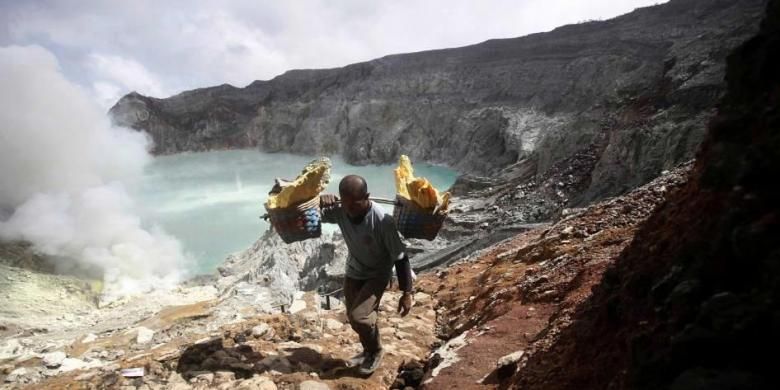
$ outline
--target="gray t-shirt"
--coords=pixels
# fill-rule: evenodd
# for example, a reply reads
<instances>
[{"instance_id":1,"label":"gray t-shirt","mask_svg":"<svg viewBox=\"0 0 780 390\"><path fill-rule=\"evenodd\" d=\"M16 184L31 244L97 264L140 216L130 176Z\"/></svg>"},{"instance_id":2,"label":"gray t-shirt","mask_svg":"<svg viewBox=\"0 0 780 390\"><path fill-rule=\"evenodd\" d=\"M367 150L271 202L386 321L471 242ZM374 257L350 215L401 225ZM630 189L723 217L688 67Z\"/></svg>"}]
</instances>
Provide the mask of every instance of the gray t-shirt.
<instances>
[{"instance_id":1,"label":"gray t-shirt","mask_svg":"<svg viewBox=\"0 0 780 390\"><path fill-rule=\"evenodd\" d=\"M391 215L385 214L377 204L371 201L371 207L360 224L354 224L350 221L340 205L322 210L322 221L328 223L335 223L339 225L349 251L346 267L346 276L353 279L363 280L381 277L390 277L395 261L403 259L405 252L405 247L400 238Z\"/></svg>"}]
</instances>

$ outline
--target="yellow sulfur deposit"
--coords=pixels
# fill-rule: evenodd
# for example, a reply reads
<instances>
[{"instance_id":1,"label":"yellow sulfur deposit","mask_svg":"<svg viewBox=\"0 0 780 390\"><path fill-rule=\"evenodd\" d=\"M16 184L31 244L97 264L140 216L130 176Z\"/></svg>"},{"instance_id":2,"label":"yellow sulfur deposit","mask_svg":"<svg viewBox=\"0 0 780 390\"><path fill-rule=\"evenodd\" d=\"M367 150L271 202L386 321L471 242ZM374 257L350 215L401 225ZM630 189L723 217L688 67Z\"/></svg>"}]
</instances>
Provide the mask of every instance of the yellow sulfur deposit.
<instances>
[{"instance_id":1,"label":"yellow sulfur deposit","mask_svg":"<svg viewBox=\"0 0 780 390\"><path fill-rule=\"evenodd\" d=\"M403 197L412 201L422 208L427 209L433 209L437 207L439 211L443 212L447 210L449 204L450 196L449 192L440 195L437 189L425 178L415 178L413 174L414 172L409 158L405 155L401 155L399 159L399 166L394 170L395 174L395 182L398 195Z\"/></svg>"},{"instance_id":2,"label":"yellow sulfur deposit","mask_svg":"<svg viewBox=\"0 0 780 390\"><path fill-rule=\"evenodd\" d=\"M308 200L319 195L326 187L330 179L331 161L324 157L308 163L299 176L293 181L283 185L278 193L269 195L266 205L267 209L284 208Z\"/></svg>"},{"instance_id":3,"label":"yellow sulfur deposit","mask_svg":"<svg viewBox=\"0 0 780 390\"><path fill-rule=\"evenodd\" d=\"M395 176L395 181L397 193L401 196L407 199L411 199L407 186L407 183L414 180L413 173L413 169L410 162L409 158L405 155L401 155L399 159L399 166L394 170Z\"/></svg>"}]
</instances>

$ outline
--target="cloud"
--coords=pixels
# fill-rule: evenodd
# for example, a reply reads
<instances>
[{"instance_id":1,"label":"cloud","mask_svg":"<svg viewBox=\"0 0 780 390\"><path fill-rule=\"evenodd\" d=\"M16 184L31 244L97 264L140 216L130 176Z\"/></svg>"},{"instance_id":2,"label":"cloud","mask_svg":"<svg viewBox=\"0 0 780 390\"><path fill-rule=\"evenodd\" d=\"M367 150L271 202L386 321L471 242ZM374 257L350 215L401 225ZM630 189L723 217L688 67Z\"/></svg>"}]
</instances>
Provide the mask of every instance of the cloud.
<instances>
[{"instance_id":1,"label":"cloud","mask_svg":"<svg viewBox=\"0 0 780 390\"><path fill-rule=\"evenodd\" d=\"M225 83L243 86L256 79L269 79L289 69L335 67L397 53L469 45L493 38L515 37L551 29L560 25L593 19L606 19L658 1L654 0L595 0L586 2L566 0L498 0L477 2L448 0L373 2L350 0L336 2L323 0L289 1L232 0L220 2L175 0L162 2L147 0L112 2L89 0L74 2L41 0L28 2L9 2L0 6L0 44L39 44L56 53L67 77L93 90L100 99L137 89L142 93L167 95L184 90ZM113 66L96 66L96 62Z\"/></svg>"},{"instance_id":2,"label":"cloud","mask_svg":"<svg viewBox=\"0 0 780 390\"><path fill-rule=\"evenodd\" d=\"M81 263L105 270L107 293L122 294L156 286L169 285L182 276L188 261L176 240L157 229L144 229L123 183L138 178L150 157L147 151L149 140L145 134L127 129L112 127L108 119L90 98L86 90L64 79L55 56L39 46L0 47L0 171L0 208L13 211L0 222L0 238L7 240L26 240L32 242L36 250L49 255L63 257L58 266L65 269Z\"/></svg>"},{"instance_id":3,"label":"cloud","mask_svg":"<svg viewBox=\"0 0 780 390\"><path fill-rule=\"evenodd\" d=\"M92 84L93 92L97 97L100 105L105 108L111 107L122 96L122 92L131 91L136 91L148 96L162 97L168 94L164 90L163 83L140 63L134 60L114 55L106 55L94 53L87 57L87 67L91 72L94 80Z\"/></svg>"}]
</instances>

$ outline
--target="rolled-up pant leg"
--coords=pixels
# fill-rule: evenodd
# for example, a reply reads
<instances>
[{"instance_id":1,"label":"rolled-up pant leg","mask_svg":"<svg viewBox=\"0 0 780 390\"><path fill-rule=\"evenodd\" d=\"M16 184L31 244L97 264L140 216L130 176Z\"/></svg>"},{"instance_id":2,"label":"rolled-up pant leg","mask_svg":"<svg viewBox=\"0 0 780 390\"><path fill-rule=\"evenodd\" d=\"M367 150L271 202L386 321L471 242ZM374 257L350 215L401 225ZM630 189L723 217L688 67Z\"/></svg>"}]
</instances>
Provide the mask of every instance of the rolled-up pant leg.
<instances>
[{"instance_id":1,"label":"rolled-up pant leg","mask_svg":"<svg viewBox=\"0 0 780 390\"><path fill-rule=\"evenodd\" d=\"M364 280L358 280L349 278L345 278L344 287L344 297L348 320L353 330L358 334L361 343L365 352L375 352L381 348L379 333L377 325L377 313L380 301L384 291L388 284L389 278L380 278Z\"/></svg>"}]
</instances>

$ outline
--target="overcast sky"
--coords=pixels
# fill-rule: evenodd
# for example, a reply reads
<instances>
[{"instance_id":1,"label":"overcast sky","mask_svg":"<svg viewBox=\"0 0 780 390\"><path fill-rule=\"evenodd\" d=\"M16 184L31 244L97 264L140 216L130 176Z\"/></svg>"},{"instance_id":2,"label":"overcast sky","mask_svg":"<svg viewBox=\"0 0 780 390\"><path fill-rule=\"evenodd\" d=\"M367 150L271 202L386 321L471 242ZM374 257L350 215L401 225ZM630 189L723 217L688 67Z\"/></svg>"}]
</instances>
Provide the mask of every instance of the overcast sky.
<instances>
[{"instance_id":1,"label":"overcast sky","mask_svg":"<svg viewBox=\"0 0 780 390\"><path fill-rule=\"evenodd\" d=\"M335 67L391 54L474 44L488 39L515 37L553 29L558 26L593 19L607 19L641 7L663 2L659 0L418 0L371 1L367 0L276 0L195 1L191 0L48 0L40 1L0 0L0 46L19 45L39 45L55 55L65 76L85 89L104 108L108 108L122 95L133 90L146 95L164 97L189 89L226 83L242 87L257 79L269 79L289 69Z\"/></svg>"}]
</instances>

